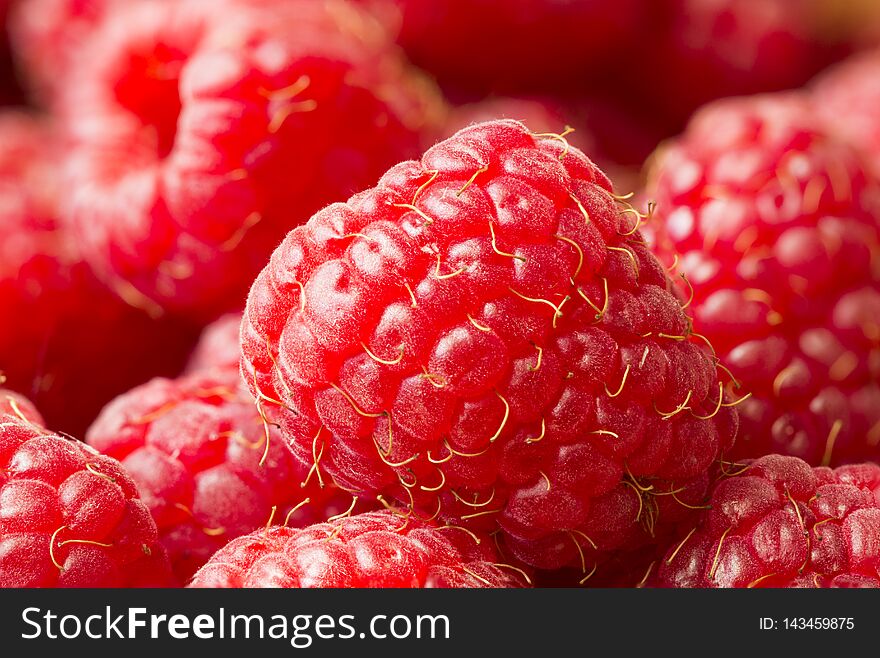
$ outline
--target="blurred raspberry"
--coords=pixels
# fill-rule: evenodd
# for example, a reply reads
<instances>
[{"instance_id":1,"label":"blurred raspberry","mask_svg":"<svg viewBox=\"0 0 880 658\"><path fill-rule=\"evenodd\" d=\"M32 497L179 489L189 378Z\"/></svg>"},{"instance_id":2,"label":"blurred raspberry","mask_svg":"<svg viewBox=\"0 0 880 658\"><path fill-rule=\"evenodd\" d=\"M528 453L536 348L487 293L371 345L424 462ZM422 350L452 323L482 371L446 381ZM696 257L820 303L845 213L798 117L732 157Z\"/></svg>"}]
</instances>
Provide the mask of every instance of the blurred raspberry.
<instances>
[{"instance_id":1,"label":"blurred raspberry","mask_svg":"<svg viewBox=\"0 0 880 658\"><path fill-rule=\"evenodd\" d=\"M241 386L237 369L211 370L172 380L157 378L116 398L103 410L86 435L89 445L120 461L134 480L158 527L160 541L166 549L179 582L184 583L217 550L232 539L266 525L272 519L296 527L324 521L331 515L346 511L353 497L322 483L319 475L298 463L272 425L264 423L260 409Z\"/></svg>"},{"instance_id":2,"label":"blurred raspberry","mask_svg":"<svg viewBox=\"0 0 880 658\"><path fill-rule=\"evenodd\" d=\"M528 576L519 568L500 563L488 537L479 538L468 531L451 527L439 528L414 518L383 511L350 516L298 530L287 527L272 527L235 540L217 552L194 577L191 587L233 588L237 587L332 588L374 587L395 588L494 588L526 586Z\"/></svg>"},{"instance_id":3,"label":"blurred raspberry","mask_svg":"<svg viewBox=\"0 0 880 658\"><path fill-rule=\"evenodd\" d=\"M386 167L417 150L421 131L439 120L440 100L428 82L407 65L374 20L344 2L295 0L263 9L228 0L221 5L183 0L173 3L150 1L115 4L64 85L63 118L74 145L69 164L71 194L64 209L93 266L127 301L153 311L163 308L205 321L242 306L247 286L284 233L319 207L374 182Z\"/></svg>"},{"instance_id":4,"label":"blurred raspberry","mask_svg":"<svg viewBox=\"0 0 880 658\"><path fill-rule=\"evenodd\" d=\"M155 375L176 373L182 366L194 340L195 331L184 324L167 319L157 320L122 302L99 282L78 255L72 236L57 225L57 207L61 193L57 163L60 153L56 131L42 120L26 114L8 111L0 116L0 228L4 234L0 244L0 312L6 320L0 323L0 372L7 377L7 386L30 397L41 409L50 428L80 436L102 406L114 396Z\"/></svg>"},{"instance_id":5,"label":"blurred raspberry","mask_svg":"<svg viewBox=\"0 0 880 658\"><path fill-rule=\"evenodd\" d=\"M687 276L694 293L684 284L681 293L690 298L695 331L705 336L742 385L736 395L752 394L740 405L741 429L733 457L755 457L775 452L801 457L815 466L880 459L880 229L877 182L868 176L856 152L824 132L803 95L786 94L719 101L698 112L683 136L660 149L653 162L647 196L657 201L655 219L646 225L665 261Z\"/></svg>"},{"instance_id":6,"label":"blurred raspberry","mask_svg":"<svg viewBox=\"0 0 880 658\"><path fill-rule=\"evenodd\" d=\"M852 58L827 71L813 84L812 95L815 105L828 130L845 140L855 148L860 149L871 164L875 176L880 177L880 50L873 50Z\"/></svg>"},{"instance_id":7,"label":"blurred raspberry","mask_svg":"<svg viewBox=\"0 0 880 658\"><path fill-rule=\"evenodd\" d=\"M0 417L4 414L16 416L28 423L42 427L45 427L45 421L42 416L30 400L24 396L8 389L0 388ZM5 382L5 378L0 374L0 386Z\"/></svg>"},{"instance_id":8,"label":"blurred raspberry","mask_svg":"<svg viewBox=\"0 0 880 658\"><path fill-rule=\"evenodd\" d=\"M0 587L132 587L167 586L172 582L168 559L157 539L156 526L144 504L138 498L135 484L116 460L100 455L82 443L52 434L21 417L0 413L0 500L3 504L0 519Z\"/></svg>"},{"instance_id":9,"label":"blurred raspberry","mask_svg":"<svg viewBox=\"0 0 880 658\"><path fill-rule=\"evenodd\" d=\"M688 320L669 288L669 278L638 235L636 211L612 192L609 180L584 154L558 135L536 135L514 120L473 125L429 149L419 161L404 162L388 171L377 187L325 208L286 237L252 287L242 328L243 373L255 396L279 402L278 419L296 454L345 488L392 497L424 516L494 531L517 559L549 569L573 563L588 571L594 556L647 541L666 524L688 515L688 502L702 497L710 465L733 443L737 414L721 400L715 364L690 335Z\"/></svg>"},{"instance_id":10,"label":"blurred raspberry","mask_svg":"<svg viewBox=\"0 0 880 658\"><path fill-rule=\"evenodd\" d=\"M736 588L767 587L822 588L880 587L880 466L870 463L840 467L833 471L827 467L811 468L798 458L769 455L761 458L745 467L738 465L716 483L706 509L695 526L671 544L664 557L658 561L649 584L662 587Z\"/></svg>"}]
</instances>

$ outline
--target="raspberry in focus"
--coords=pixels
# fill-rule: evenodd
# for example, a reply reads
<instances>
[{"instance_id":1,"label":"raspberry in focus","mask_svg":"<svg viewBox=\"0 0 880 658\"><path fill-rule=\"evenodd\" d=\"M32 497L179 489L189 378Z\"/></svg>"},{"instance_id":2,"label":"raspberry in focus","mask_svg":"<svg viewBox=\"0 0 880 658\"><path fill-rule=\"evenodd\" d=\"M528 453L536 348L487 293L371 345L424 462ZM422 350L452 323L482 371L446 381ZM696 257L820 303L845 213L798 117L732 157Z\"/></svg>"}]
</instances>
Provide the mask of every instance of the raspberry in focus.
<instances>
[{"instance_id":1,"label":"raspberry in focus","mask_svg":"<svg viewBox=\"0 0 880 658\"><path fill-rule=\"evenodd\" d=\"M715 362L690 334L690 326L663 268L647 249L637 229L642 219L588 158L559 135L536 135L514 120L474 124L428 150L420 160L401 163L385 174L377 187L326 208L289 233L251 289L242 329L242 375L262 405L275 408L282 430L297 456L344 488L367 498L388 497L426 518L438 517L468 527L499 532L507 551L524 562L546 569L574 563L587 572L594 566L592 556L649 541L665 524L687 516L708 485L707 470L733 443L737 425L734 401L724 397Z\"/></svg>"},{"instance_id":2,"label":"raspberry in focus","mask_svg":"<svg viewBox=\"0 0 880 658\"><path fill-rule=\"evenodd\" d=\"M0 500L3 506L0 521L0 587L165 587L172 583L167 556L157 538L156 526L147 508L139 498L135 484L118 461L99 454L84 444L53 434L31 422L29 417L0 413Z\"/></svg>"},{"instance_id":3,"label":"raspberry in focus","mask_svg":"<svg viewBox=\"0 0 880 658\"><path fill-rule=\"evenodd\" d=\"M302 588L378 587L383 588L448 588L453 587L484 588L525 587L529 577L518 567L498 562L487 537L481 538L462 528L438 527L411 517L405 518L388 510L354 515L299 529L282 526L271 527L234 540L218 551L194 577L189 587L209 588L264 587Z\"/></svg>"},{"instance_id":4,"label":"raspberry in focus","mask_svg":"<svg viewBox=\"0 0 880 658\"><path fill-rule=\"evenodd\" d=\"M843 466L833 470L826 467L813 468L798 458L769 454L746 466L738 465L715 484L707 509L693 528L673 543L658 564L650 585L663 587L740 588L751 587L844 588L880 586L880 466L871 463Z\"/></svg>"}]
</instances>

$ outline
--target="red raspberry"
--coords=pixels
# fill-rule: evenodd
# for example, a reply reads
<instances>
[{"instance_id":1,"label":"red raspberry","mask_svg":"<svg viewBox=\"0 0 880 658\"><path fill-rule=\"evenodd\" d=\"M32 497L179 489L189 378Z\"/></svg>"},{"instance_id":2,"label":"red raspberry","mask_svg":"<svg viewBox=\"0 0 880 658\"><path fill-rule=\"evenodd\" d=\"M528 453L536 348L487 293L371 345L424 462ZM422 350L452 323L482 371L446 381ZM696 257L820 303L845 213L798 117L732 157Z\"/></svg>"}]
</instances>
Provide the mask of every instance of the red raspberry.
<instances>
[{"instance_id":1,"label":"red raspberry","mask_svg":"<svg viewBox=\"0 0 880 658\"><path fill-rule=\"evenodd\" d=\"M732 444L736 426L735 412L721 403L714 362L688 337L689 325L664 271L640 239L632 209L613 195L607 177L580 151L555 137L535 135L513 120L473 125L427 151L421 161L404 162L391 169L375 188L324 209L288 235L252 287L242 328L243 372L256 397L280 402L279 421L295 453L347 489L390 496L421 513L488 530L499 529L515 557L537 566L555 567L580 560L582 547L614 550L643 536L637 518L649 529L687 510L674 500L701 496L708 467ZM673 489L678 496L641 496Z\"/></svg>"},{"instance_id":2,"label":"red raspberry","mask_svg":"<svg viewBox=\"0 0 880 658\"><path fill-rule=\"evenodd\" d=\"M629 108L602 98L581 99L564 103L549 97L493 97L486 100L459 106L450 112L446 124L445 134L449 135L473 123L497 119L514 119L520 121L538 133L560 133L567 130L566 139L574 146L590 154L595 163L599 165L621 189L639 187L642 163L665 135L658 126L652 125L648 117L638 117Z\"/></svg>"},{"instance_id":3,"label":"red raspberry","mask_svg":"<svg viewBox=\"0 0 880 658\"><path fill-rule=\"evenodd\" d=\"M215 368L238 371L241 356L239 336L242 316L240 312L226 314L219 318L205 328L190 358L187 368L188 373L203 371Z\"/></svg>"},{"instance_id":4,"label":"red raspberry","mask_svg":"<svg viewBox=\"0 0 880 658\"><path fill-rule=\"evenodd\" d=\"M388 165L416 151L422 127L430 124L440 102L424 78L409 69L383 33L362 14L335 1L321 3L298 0L261 10L231 1L222 5L185 1L173 3L141 2L116 4L65 85L64 117L74 145L69 164L71 197L66 215L76 229L91 263L126 299L150 309L164 308L207 319L240 307L248 285L284 232L318 208L372 182Z\"/></svg>"},{"instance_id":5,"label":"red raspberry","mask_svg":"<svg viewBox=\"0 0 880 658\"><path fill-rule=\"evenodd\" d=\"M60 192L57 167L57 136L52 127L31 116L9 111L0 115L0 273L0 345L0 369L8 379L7 386L29 396L44 413L49 427L80 436L104 404L121 392L155 375L176 373L181 368L194 340L195 330L171 319L153 320L142 311L127 305L99 282L77 252L71 235L58 226L57 214Z\"/></svg>"},{"instance_id":6,"label":"red raspberry","mask_svg":"<svg viewBox=\"0 0 880 658\"><path fill-rule=\"evenodd\" d=\"M685 121L695 109L707 102L723 97L773 91L800 86L847 50L837 41L846 35L833 35L825 19L813 13L807 3L796 0L661 0L659 13L650 31L645 31L643 47L631 51L636 58L631 65L637 76L640 72L645 79L637 88L651 99L655 107L671 113L680 121Z\"/></svg>"},{"instance_id":7,"label":"red raspberry","mask_svg":"<svg viewBox=\"0 0 880 658\"><path fill-rule=\"evenodd\" d=\"M706 336L743 386L737 394L752 393L741 407L741 430L734 457L755 457L775 452L797 456L817 466L878 458L880 437L880 330L876 321L880 314L880 228L877 212L878 185L867 177L857 156L849 147L830 138L818 125L804 97L791 94L719 101L698 113L682 137L657 153L646 194L657 201L654 223L659 248L671 262L680 253L679 268L694 285L691 307L696 331Z\"/></svg>"},{"instance_id":8,"label":"red raspberry","mask_svg":"<svg viewBox=\"0 0 880 658\"><path fill-rule=\"evenodd\" d=\"M234 540L217 552L193 578L190 587L246 587L323 588L380 587L385 588L524 587L528 577L519 568L499 563L487 537L479 538L468 531L451 527L439 528L411 517L402 518L388 510L351 516L297 530L285 526L268 528Z\"/></svg>"},{"instance_id":9,"label":"red raspberry","mask_svg":"<svg viewBox=\"0 0 880 658\"><path fill-rule=\"evenodd\" d=\"M554 91L570 89L573 81L598 77L624 50L628 37L643 14L643 0L594 0L577 2L552 0L392 0L387 1L396 11L400 29L399 41L413 62L435 75L446 88L470 92ZM367 5L382 6L382 0L359 0Z\"/></svg>"},{"instance_id":10,"label":"red raspberry","mask_svg":"<svg viewBox=\"0 0 880 658\"><path fill-rule=\"evenodd\" d=\"M656 587L880 587L880 466L870 463L840 467L834 470L826 467L813 468L798 458L770 454L719 480L713 489L708 507L692 530L673 543L657 566L652 581Z\"/></svg>"},{"instance_id":11,"label":"red raspberry","mask_svg":"<svg viewBox=\"0 0 880 658\"><path fill-rule=\"evenodd\" d=\"M812 97L820 115L825 121L828 130L832 131L855 147L861 149L872 165L875 175L880 176L880 50L874 50L852 58L823 74L813 85Z\"/></svg>"},{"instance_id":12,"label":"red raspberry","mask_svg":"<svg viewBox=\"0 0 880 658\"><path fill-rule=\"evenodd\" d=\"M86 434L88 443L103 453L120 460L137 485L158 526L160 542L166 548L179 581L184 583L215 551L234 538L266 525L270 518L285 519L292 509L306 499L310 500L287 519L296 527L326 520L328 516L346 510L352 497L331 487L321 487L317 475L298 463L273 427L265 426L253 398L240 388L238 370L213 370L171 380L157 378L115 399L104 410Z\"/></svg>"},{"instance_id":13,"label":"red raspberry","mask_svg":"<svg viewBox=\"0 0 880 658\"><path fill-rule=\"evenodd\" d=\"M0 414L0 500L3 504L0 519L0 587L127 587L168 586L171 581L168 559L157 539L156 526L143 502L139 500L135 484L116 460L100 455L84 444L52 434L29 422L25 417Z\"/></svg>"},{"instance_id":14,"label":"red raspberry","mask_svg":"<svg viewBox=\"0 0 880 658\"><path fill-rule=\"evenodd\" d=\"M72 61L85 45L103 18L111 4L127 0L20 0L12 4L9 31L17 57L27 74L27 82L43 100L52 101L67 81Z\"/></svg>"},{"instance_id":15,"label":"red raspberry","mask_svg":"<svg viewBox=\"0 0 880 658\"><path fill-rule=\"evenodd\" d=\"M30 424L45 427L45 421L37 409L29 399L9 389L0 388L0 415L10 415L17 416L21 419ZM0 374L0 384L4 383L4 378Z\"/></svg>"}]
</instances>

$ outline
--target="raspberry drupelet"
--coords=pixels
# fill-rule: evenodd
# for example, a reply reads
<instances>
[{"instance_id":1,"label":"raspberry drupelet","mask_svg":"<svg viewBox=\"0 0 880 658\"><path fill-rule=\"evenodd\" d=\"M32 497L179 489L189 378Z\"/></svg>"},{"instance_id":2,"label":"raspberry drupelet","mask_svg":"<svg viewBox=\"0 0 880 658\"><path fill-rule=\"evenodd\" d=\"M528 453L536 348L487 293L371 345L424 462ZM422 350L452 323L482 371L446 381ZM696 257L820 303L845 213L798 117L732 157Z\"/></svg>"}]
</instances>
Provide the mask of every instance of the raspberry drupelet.
<instances>
[{"instance_id":1,"label":"raspberry drupelet","mask_svg":"<svg viewBox=\"0 0 880 658\"><path fill-rule=\"evenodd\" d=\"M164 587L172 584L170 565L164 550L158 540L156 526L145 504L139 499L135 484L117 460L98 453L83 443L53 434L34 423L30 413L18 415L6 414L0 407L0 587Z\"/></svg>"},{"instance_id":2,"label":"raspberry drupelet","mask_svg":"<svg viewBox=\"0 0 880 658\"><path fill-rule=\"evenodd\" d=\"M301 529L279 526L271 527L234 540L218 551L194 577L189 587L211 588L264 587L302 588L454 588L497 588L526 587L530 582L529 576L521 568L499 562L488 537L480 537L463 528L439 527L388 510L347 516Z\"/></svg>"},{"instance_id":3,"label":"raspberry drupelet","mask_svg":"<svg viewBox=\"0 0 880 658\"><path fill-rule=\"evenodd\" d=\"M125 300L156 313L163 309L205 322L242 306L247 287L281 237L322 205L350 194L375 180L389 165L418 152L422 132L441 114L442 101L430 83L405 62L382 29L355 7L333 0L318 2L296 0L265 8L231 0L218 3L183 0L176 2L147 1L115 3L71 72L59 112L73 147L68 162L71 196L63 214L74 228L91 265Z\"/></svg>"},{"instance_id":4,"label":"raspberry drupelet","mask_svg":"<svg viewBox=\"0 0 880 658\"><path fill-rule=\"evenodd\" d=\"M788 94L720 100L697 113L683 136L661 148L654 159L646 195L657 202L653 220L649 225L661 257L692 283L693 292L683 285L696 331L705 336L740 383L740 394L752 394L739 408L741 421L740 437L732 457L757 457L771 453L792 454L814 465L832 465L880 458L880 204L880 189L853 148L832 138L821 126L804 95Z\"/></svg>"},{"instance_id":5,"label":"raspberry drupelet","mask_svg":"<svg viewBox=\"0 0 880 658\"><path fill-rule=\"evenodd\" d=\"M798 458L770 454L746 466L736 465L714 485L709 504L692 530L676 540L657 564L649 585L665 587L797 587L801 588L850 587L880 587L880 466L872 463L843 466L833 470L826 467L813 468Z\"/></svg>"},{"instance_id":6,"label":"raspberry drupelet","mask_svg":"<svg viewBox=\"0 0 880 658\"><path fill-rule=\"evenodd\" d=\"M299 458L360 497L395 499L418 515L495 532L505 551L534 566L551 568L571 563L590 571L595 556L646 541L668 521L680 519L705 492L708 468L732 446L737 426L734 402L723 396L714 360L690 335L689 324L665 272L638 235L640 215L612 190L610 181L585 155L557 135L536 135L514 120L474 124L428 150L420 161L403 162L388 171L376 187L325 208L287 236L251 288L242 328L242 375L263 407L275 409L284 434Z\"/></svg>"},{"instance_id":7,"label":"raspberry drupelet","mask_svg":"<svg viewBox=\"0 0 880 658\"><path fill-rule=\"evenodd\" d=\"M121 462L135 482L158 527L160 541L166 549L179 582L184 583L214 552L230 540L265 525L273 517L297 527L323 521L329 516L345 510L351 502L351 496L325 484L295 459L268 419L262 417L249 393L241 387L238 370L213 368L174 379L157 378L118 397L105 408L87 433L88 444Z\"/></svg>"}]
</instances>

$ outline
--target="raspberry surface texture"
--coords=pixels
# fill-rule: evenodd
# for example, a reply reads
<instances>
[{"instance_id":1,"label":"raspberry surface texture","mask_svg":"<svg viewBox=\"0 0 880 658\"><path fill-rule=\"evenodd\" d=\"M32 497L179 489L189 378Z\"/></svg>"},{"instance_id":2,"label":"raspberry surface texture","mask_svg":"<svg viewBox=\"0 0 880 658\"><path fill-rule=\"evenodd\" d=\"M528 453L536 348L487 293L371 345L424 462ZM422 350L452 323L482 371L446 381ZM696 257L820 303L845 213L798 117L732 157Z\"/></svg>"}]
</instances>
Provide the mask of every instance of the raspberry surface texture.
<instances>
[{"instance_id":1,"label":"raspberry surface texture","mask_svg":"<svg viewBox=\"0 0 880 658\"><path fill-rule=\"evenodd\" d=\"M0 500L2 507L0 518L0 587L163 587L171 584L171 572L166 554L157 540L156 526L143 502L139 500L135 484L116 460L101 455L80 442L52 434L22 417L0 413Z\"/></svg>"},{"instance_id":2,"label":"raspberry surface texture","mask_svg":"<svg viewBox=\"0 0 880 658\"><path fill-rule=\"evenodd\" d=\"M822 74L813 84L812 95L815 104L828 129L847 141L855 147L861 149L873 168L875 176L880 176L880 50L873 50L852 58Z\"/></svg>"},{"instance_id":3,"label":"raspberry surface texture","mask_svg":"<svg viewBox=\"0 0 880 658\"><path fill-rule=\"evenodd\" d=\"M418 151L422 131L440 115L441 101L428 80L407 64L379 25L347 2L295 0L262 8L244 0L160 2L115 3L69 76L60 112L73 147L68 164L71 195L63 214L74 228L91 265L124 299L155 313L164 308L203 321L242 307L248 286L284 233L320 207L372 184L388 166Z\"/></svg>"},{"instance_id":4,"label":"raspberry surface texture","mask_svg":"<svg viewBox=\"0 0 880 658\"><path fill-rule=\"evenodd\" d=\"M404 518L387 510L355 515L297 530L282 526L271 527L234 540L217 552L194 577L189 586L219 588L242 587L326 588L355 587L412 588L489 588L525 587L529 577L519 568L499 562L487 537L480 538L459 528L439 528L411 517Z\"/></svg>"},{"instance_id":5,"label":"raspberry surface texture","mask_svg":"<svg viewBox=\"0 0 880 658\"><path fill-rule=\"evenodd\" d=\"M732 465L731 476L722 477L713 488L709 506L693 529L673 544L659 563L650 584L663 587L792 587L807 588L880 587L880 466L873 463L843 466L833 470L826 467L812 468L799 458L769 455L755 461L746 467Z\"/></svg>"},{"instance_id":6,"label":"raspberry surface texture","mask_svg":"<svg viewBox=\"0 0 880 658\"><path fill-rule=\"evenodd\" d=\"M60 141L56 130L45 120L14 110L0 114L0 273L0 374L6 377L6 386L34 400L52 429L81 436L103 405L120 393L156 375L176 374L183 366L197 333L188 324L167 318L153 320L144 312L125 303L98 281L79 253L72 235L59 224L58 216L64 193L59 178Z\"/></svg>"},{"instance_id":7,"label":"raspberry surface texture","mask_svg":"<svg viewBox=\"0 0 880 658\"><path fill-rule=\"evenodd\" d=\"M756 457L772 453L795 455L817 466L878 459L880 439L880 225L878 221L878 187L855 152L823 131L804 96L786 94L718 101L697 114L682 137L657 152L646 195L656 201L655 221L649 222L662 258L688 277L693 289L688 311L693 314L695 331L705 336L741 384L736 395L752 394L739 408L742 421L734 457Z\"/></svg>"},{"instance_id":8,"label":"raspberry surface texture","mask_svg":"<svg viewBox=\"0 0 880 658\"><path fill-rule=\"evenodd\" d=\"M33 403L27 397L8 389L0 388L0 415L10 415L17 416L24 421L34 425L44 427L46 422ZM0 378L0 385L3 381L2 376Z\"/></svg>"},{"instance_id":9,"label":"raspberry surface texture","mask_svg":"<svg viewBox=\"0 0 880 658\"><path fill-rule=\"evenodd\" d=\"M345 511L352 499L350 495L323 484L307 467L301 466L273 427L265 424L251 396L241 388L237 368L196 373L173 380L157 378L117 398L106 407L87 433L88 444L121 462L135 482L157 525L161 544L166 548L179 582L183 583L216 551L231 540L266 525L272 517L296 527L324 521L329 516Z\"/></svg>"},{"instance_id":10,"label":"raspberry surface texture","mask_svg":"<svg viewBox=\"0 0 880 658\"><path fill-rule=\"evenodd\" d=\"M732 446L737 422L732 403L722 398L714 360L689 335L688 320L662 267L642 242L637 229L640 217L613 189L605 175L581 152L558 136L534 134L517 121L499 121L473 125L429 149L420 160L401 163L388 171L375 188L324 209L286 237L252 287L242 327L242 374L263 406L273 407L295 454L344 488L366 497L387 496L420 514L491 531L498 530L506 551L531 565L554 568L569 563L591 569L589 556L648 540L662 525L691 511L683 504L703 496L708 467Z\"/></svg>"}]
</instances>

